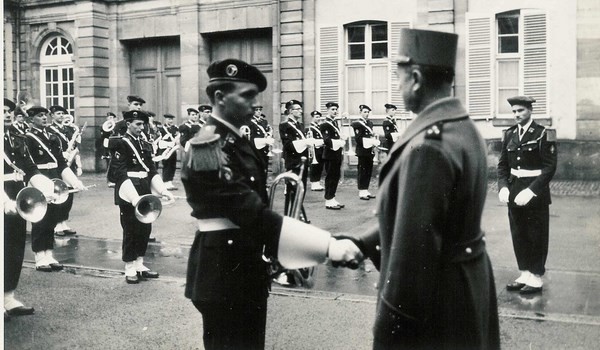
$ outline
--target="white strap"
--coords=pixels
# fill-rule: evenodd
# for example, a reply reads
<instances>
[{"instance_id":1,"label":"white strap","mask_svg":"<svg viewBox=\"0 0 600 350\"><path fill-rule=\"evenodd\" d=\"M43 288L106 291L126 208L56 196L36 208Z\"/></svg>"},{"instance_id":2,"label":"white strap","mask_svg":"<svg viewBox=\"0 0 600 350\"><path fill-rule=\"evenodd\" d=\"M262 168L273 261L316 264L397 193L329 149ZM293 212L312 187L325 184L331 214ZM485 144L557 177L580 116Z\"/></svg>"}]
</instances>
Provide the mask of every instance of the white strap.
<instances>
[{"instance_id":1,"label":"white strap","mask_svg":"<svg viewBox=\"0 0 600 350\"><path fill-rule=\"evenodd\" d=\"M361 120L358 120L358 122L364 126L372 135L374 134L373 130L365 123Z\"/></svg>"},{"instance_id":2,"label":"white strap","mask_svg":"<svg viewBox=\"0 0 600 350\"><path fill-rule=\"evenodd\" d=\"M133 151L140 164L148 173L149 171L149 169L145 164L142 158L137 150L131 141L126 137L122 138L127 142Z\"/></svg>"},{"instance_id":3,"label":"white strap","mask_svg":"<svg viewBox=\"0 0 600 350\"><path fill-rule=\"evenodd\" d=\"M541 169L530 170L524 169L512 169L511 167L511 174L515 176L520 178L525 177L536 177L542 174L542 173Z\"/></svg>"},{"instance_id":4,"label":"white strap","mask_svg":"<svg viewBox=\"0 0 600 350\"><path fill-rule=\"evenodd\" d=\"M220 231L234 229L239 229L240 227L227 218L211 218L207 219L197 219L198 227L198 231L203 232Z\"/></svg>"},{"instance_id":5,"label":"white strap","mask_svg":"<svg viewBox=\"0 0 600 350\"><path fill-rule=\"evenodd\" d=\"M302 139L305 139L305 136L303 132L301 132L297 127L296 129L295 123L289 122L288 120L288 124L294 128L300 135Z\"/></svg>"},{"instance_id":6,"label":"white strap","mask_svg":"<svg viewBox=\"0 0 600 350\"><path fill-rule=\"evenodd\" d=\"M257 126L258 126L265 136L267 135L267 133L265 129L260 125L256 119L252 119L252 122Z\"/></svg>"},{"instance_id":7,"label":"white strap","mask_svg":"<svg viewBox=\"0 0 600 350\"><path fill-rule=\"evenodd\" d=\"M338 133L341 137L341 132L334 124L327 120L325 122L332 126Z\"/></svg>"},{"instance_id":8,"label":"white strap","mask_svg":"<svg viewBox=\"0 0 600 350\"><path fill-rule=\"evenodd\" d=\"M63 133L57 129L56 128L54 125L51 125L50 128L56 132L58 134L67 142L69 142L68 138Z\"/></svg>"},{"instance_id":9,"label":"white strap","mask_svg":"<svg viewBox=\"0 0 600 350\"><path fill-rule=\"evenodd\" d=\"M144 171L132 172L134 171L128 171L127 174L128 177L141 178L146 178L148 175L148 173Z\"/></svg>"},{"instance_id":10,"label":"white strap","mask_svg":"<svg viewBox=\"0 0 600 350\"><path fill-rule=\"evenodd\" d=\"M3 152L3 156L5 161L15 172L20 174L21 176L26 174L25 173L25 172L16 166L10 159L4 151Z\"/></svg>"},{"instance_id":11,"label":"white strap","mask_svg":"<svg viewBox=\"0 0 600 350\"><path fill-rule=\"evenodd\" d=\"M38 142L43 149L49 154L56 164L58 162L56 158L43 142L36 136L33 133L29 132L26 134L31 137Z\"/></svg>"},{"instance_id":12,"label":"white strap","mask_svg":"<svg viewBox=\"0 0 600 350\"><path fill-rule=\"evenodd\" d=\"M310 128L311 128L317 132L320 136L320 138L323 138L323 136L318 126L311 123Z\"/></svg>"}]
</instances>

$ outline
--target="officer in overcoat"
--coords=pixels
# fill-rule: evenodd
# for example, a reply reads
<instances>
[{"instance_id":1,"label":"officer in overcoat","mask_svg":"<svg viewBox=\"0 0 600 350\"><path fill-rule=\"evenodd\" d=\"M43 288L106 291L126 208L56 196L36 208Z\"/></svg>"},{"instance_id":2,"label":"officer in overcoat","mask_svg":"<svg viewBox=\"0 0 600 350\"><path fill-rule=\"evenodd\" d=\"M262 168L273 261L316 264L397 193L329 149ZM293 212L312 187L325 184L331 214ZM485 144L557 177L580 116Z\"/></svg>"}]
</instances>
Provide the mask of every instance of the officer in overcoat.
<instances>
[{"instance_id":1,"label":"officer in overcoat","mask_svg":"<svg viewBox=\"0 0 600 350\"><path fill-rule=\"evenodd\" d=\"M492 267L485 248L484 234L481 229L481 217L487 191L486 144L458 99L451 97L456 53L457 34L411 29L403 29L400 34L400 50L397 60L400 88L407 108L418 115L392 148L381 170L377 210L378 226L363 235L363 249L380 271L377 310L374 328L374 349L404 348L433 349L494 349L500 347L496 296Z\"/></svg>"},{"instance_id":2,"label":"officer in overcoat","mask_svg":"<svg viewBox=\"0 0 600 350\"><path fill-rule=\"evenodd\" d=\"M522 294L529 294L541 292L543 287L542 277L545 272L545 264L548 253L549 235L549 205L551 201L549 184L556 170L557 158L556 137L555 130L546 128L536 123L531 117L535 99L527 96L516 96L508 99L515 117L517 124L504 131L500 158L498 164L499 198L501 202L508 203L509 220L515 255L521 275L514 281L506 286L508 291L518 291Z\"/></svg>"},{"instance_id":3,"label":"officer in overcoat","mask_svg":"<svg viewBox=\"0 0 600 350\"><path fill-rule=\"evenodd\" d=\"M257 95L266 89L266 78L257 68L237 59L228 59L214 62L207 69L209 82L206 90L215 112L196 136L189 141L190 147L182 162L182 178L188 202L192 208L192 216L197 219L198 229L190 253L185 294L203 315L204 345L206 349L264 349L268 289L270 285L269 264L263 256L277 259L286 268L293 269L313 265L323 261L328 254L330 260L343 262L361 258L358 248L348 239L336 240L327 232L275 212L268 207L265 165L262 157L240 132L256 103Z\"/></svg>"},{"instance_id":4,"label":"officer in overcoat","mask_svg":"<svg viewBox=\"0 0 600 350\"><path fill-rule=\"evenodd\" d=\"M368 105L359 105L360 114L360 118L351 123L354 131L356 144L355 152L358 159L357 172L357 184L359 192L358 195L361 200L368 200L377 197L368 191L369 186L372 174L374 158L374 148L379 145L379 141L373 130L373 124L369 117L371 109Z\"/></svg>"}]
</instances>

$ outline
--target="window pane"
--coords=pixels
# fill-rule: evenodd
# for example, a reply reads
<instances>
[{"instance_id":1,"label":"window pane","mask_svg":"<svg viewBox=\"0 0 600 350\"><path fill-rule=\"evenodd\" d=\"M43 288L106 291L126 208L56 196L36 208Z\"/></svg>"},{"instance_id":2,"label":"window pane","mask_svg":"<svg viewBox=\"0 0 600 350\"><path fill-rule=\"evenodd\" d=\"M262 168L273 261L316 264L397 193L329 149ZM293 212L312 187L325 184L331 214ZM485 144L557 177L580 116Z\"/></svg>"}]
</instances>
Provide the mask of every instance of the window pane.
<instances>
[{"instance_id":1,"label":"window pane","mask_svg":"<svg viewBox=\"0 0 600 350\"><path fill-rule=\"evenodd\" d=\"M364 42L365 40L365 28L366 27L363 26L359 27L348 27L348 42Z\"/></svg>"},{"instance_id":2,"label":"window pane","mask_svg":"<svg viewBox=\"0 0 600 350\"><path fill-rule=\"evenodd\" d=\"M365 96L364 92L349 92L348 95L348 112L354 114L358 114L357 110L359 105L361 104L365 104L366 103Z\"/></svg>"},{"instance_id":3,"label":"window pane","mask_svg":"<svg viewBox=\"0 0 600 350\"><path fill-rule=\"evenodd\" d=\"M512 112L511 106L507 103L507 98L518 95L519 94L519 90L515 88L516 89L503 89L499 90L498 95L498 110L499 114L511 114Z\"/></svg>"},{"instance_id":4,"label":"window pane","mask_svg":"<svg viewBox=\"0 0 600 350\"><path fill-rule=\"evenodd\" d=\"M387 103L389 103L388 98L388 93L387 91L383 92L382 91L378 92L373 92L372 95L372 103L371 107L373 108L373 114L385 114L385 110L384 105Z\"/></svg>"},{"instance_id":5,"label":"window pane","mask_svg":"<svg viewBox=\"0 0 600 350\"><path fill-rule=\"evenodd\" d=\"M519 33L518 28L518 24L519 20L518 17L499 17L498 20L498 33L501 34L517 34Z\"/></svg>"},{"instance_id":6,"label":"window pane","mask_svg":"<svg viewBox=\"0 0 600 350\"><path fill-rule=\"evenodd\" d=\"M517 53L519 52L518 41L518 36L509 36L505 37L500 37L499 40L499 53Z\"/></svg>"},{"instance_id":7,"label":"window pane","mask_svg":"<svg viewBox=\"0 0 600 350\"><path fill-rule=\"evenodd\" d=\"M63 83L62 86L63 89L62 94L64 95L68 95L69 93L68 87L68 83Z\"/></svg>"},{"instance_id":8,"label":"window pane","mask_svg":"<svg viewBox=\"0 0 600 350\"><path fill-rule=\"evenodd\" d=\"M68 79L67 73L68 73L67 69L62 69L62 79L63 81L67 81Z\"/></svg>"},{"instance_id":9,"label":"window pane","mask_svg":"<svg viewBox=\"0 0 600 350\"><path fill-rule=\"evenodd\" d=\"M364 59L365 57L365 46L362 44L358 45L354 44L356 45L350 45L349 48L349 55L351 60L360 59Z\"/></svg>"},{"instance_id":10,"label":"window pane","mask_svg":"<svg viewBox=\"0 0 600 350\"><path fill-rule=\"evenodd\" d=\"M72 83L69 83L69 93L71 96L74 92L74 83L70 82Z\"/></svg>"},{"instance_id":11,"label":"window pane","mask_svg":"<svg viewBox=\"0 0 600 350\"><path fill-rule=\"evenodd\" d=\"M74 107L74 97L70 97L69 100L69 109L73 109ZM75 116L74 114L73 112L73 116Z\"/></svg>"},{"instance_id":12,"label":"window pane","mask_svg":"<svg viewBox=\"0 0 600 350\"><path fill-rule=\"evenodd\" d=\"M51 70L47 69L45 71L46 82L49 82L51 79Z\"/></svg>"},{"instance_id":13,"label":"window pane","mask_svg":"<svg viewBox=\"0 0 600 350\"><path fill-rule=\"evenodd\" d=\"M388 87L388 69L387 65L385 66L378 66L372 68L372 90L381 90L386 91L387 95Z\"/></svg>"},{"instance_id":14,"label":"window pane","mask_svg":"<svg viewBox=\"0 0 600 350\"><path fill-rule=\"evenodd\" d=\"M373 26L372 27L372 41L387 41L387 25L375 25Z\"/></svg>"},{"instance_id":15,"label":"window pane","mask_svg":"<svg viewBox=\"0 0 600 350\"><path fill-rule=\"evenodd\" d=\"M498 87L517 87L519 84L519 61L516 60L512 61L498 61Z\"/></svg>"},{"instance_id":16,"label":"window pane","mask_svg":"<svg viewBox=\"0 0 600 350\"><path fill-rule=\"evenodd\" d=\"M372 58L387 58L388 56L388 47L387 42L385 43L376 43L372 44Z\"/></svg>"},{"instance_id":17,"label":"window pane","mask_svg":"<svg viewBox=\"0 0 600 350\"><path fill-rule=\"evenodd\" d=\"M68 70L68 74L69 80L73 80L73 68L69 68Z\"/></svg>"},{"instance_id":18,"label":"window pane","mask_svg":"<svg viewBox=\"0 0 600 350\"><path fill-rule=\"evenodd\" d=\"M58 81L58 71L57 69L53 69L52 72L52 81L54 82Z\"/></svg>"},{"instance_id":19,"label":"window pane","mask_svg":"<svg viewBox=\"0 0 600 350\"><path fill-rule=\"evenodd\" d=\"M364 91L365 87L365 70L363 66L359 67L348 67L348 89L352 91Z\"/></svg>"},{"instance_id":20,"label":"window pane","mask_svg":"<svg viewBox=\"0 0 600 350\"><path fill-rule=\"evenodd\" d=\"M54 96L58 96L59 92L59 85L57 84L52 84L53 86L52 91L52 95Z\"/></svg>"},{"instance_id":21,"label":"window pane","mask_svg":"<svg viewBox=\"0 0 600 350\"><path fill-rule=\"evenodd\" d=\"M46 49L45 55L48 56L50 56L52 53L52 46L50 45L48 45Z\"/></svg>"}]
</instances>

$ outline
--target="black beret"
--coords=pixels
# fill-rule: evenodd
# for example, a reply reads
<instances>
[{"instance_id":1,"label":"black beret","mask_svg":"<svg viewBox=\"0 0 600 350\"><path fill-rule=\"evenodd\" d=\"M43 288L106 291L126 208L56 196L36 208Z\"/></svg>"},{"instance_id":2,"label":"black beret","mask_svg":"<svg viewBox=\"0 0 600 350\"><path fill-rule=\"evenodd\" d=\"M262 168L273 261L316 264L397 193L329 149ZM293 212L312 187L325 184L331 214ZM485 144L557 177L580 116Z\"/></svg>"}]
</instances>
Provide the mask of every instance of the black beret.
<instances>
[{"instance_id":1,"label":"black beret","mask_svg":"<svg viewBox=\"0 0 600 350\"><path fill-rule=\"evenodd\" d=\"M264 107L261 105L257 105L252 107L255 109L260 109L258 108L262 109Z\"/></svg>"},{"instance_id":2,"label":"black beret","mask_svg":"<svg viewBox=\"0 0 600 350\"><path fill-rule=\"evenodd\" d=\"M191 112L195 112L197 114L199 113L198 110L197 110L193 108L187 108L187 113L190 114Z\"/></svg>"},{"instance_id":3,"label":"black beret","mask_svg":"<svg viewBox=\"0 0 600 350\"><path fill-rule=\"evenodd\" d=\"M371 108L369 106L362 104L360 105L359 106L359 110L362 111L364 109L369 109L367 110L371 111Z\"/></svg>"},{"instance_id":4,"label":"black beret","mask_svg":"<svg viewBox=\"0 0 600 350\"><path fill-rule=\"evenodd\" d=\"M17 106L14 110L14 115L17 116L21 115L22 116L26 116L27 114L25 110L20 106Z\"/></svg>"},{"instance_id":5,"label":"black beret","mask_svg":"<svg viewBox=\"0 0 600 350\"><path fill-rule=\"evenodd\" d=\"M516 104L521 105L527 106L531 106L536 100L534 98L526 96L515 96L507 99L508 103L512 106Z\"/></svg>"},{"instance_id":6,"label":"black beret","mask_svg":"<svg viewBox=\"0 0 600 350\"><path fill-rule=\"evenodd\" d=\"M322 113L316 110L314 111L313 111L309 114L314 117L317 116L321 117L322 115Z\"/></svg>"},{"instance_id":7,"label":"black beret","mask_svg":"<svg viewBox=\"0 0 600 350\"><path fill-rule=\"evenodd\" d=\"M106 116L111 116L116 117L116 115L112 112L107 112Z\"/></svg>"},{"instance_id":8,"label":"black beret","mask_svg":"<svg viewBox=\"0 0 600 350\"><path fill-rule=\"evenodd\" d=\"M425 30L403 28L400 30L399 49L397 58L393 60L398 64L417 64L447 68L454 70L456 59L458 35L453 33Z\"/></svg>"},{"instance_id":9,"label":"black beret","mask_svg":"<svg viewBox=\"0 0 600 350\"><path fill-rule=\"evenodd\" d=\"M397 109L397 107L395 105L391 104L386 104L383 106L387 109Z\"/></svg>"},{"instance_id":10,"label":"black beret","mask_svg":"<svg viewBox=\"0 0 600 350\"><path fill-rule=\"evenodd\" d=\"M204 105L200 105L198 108L199 111L203 111L207 110L212 111L213 109L214 108L210 105L202 104Z\"/></svg>"},{"instance_id":11,"label":"black beret","mask_svg":"<svg viewBox=\"0 0 600 350\"><path fill-rule=\"evenodd\" d=\"M46 115L49 111L45 108L40 106L33 106L27 110L27 114L31 117L33 117L41 113L45 113Z\"/></svg>"},{"instance_id":12,"label":"black beret","mask_svg":"<svg viewBox=\"0 0 600 350\"><path fill-rule=\"evenodd\" d=\"M9 111L11 111L11 112L15 110L16 106L14 102L6 98L4 98L4 105L5 107L9 107Z\"/></svg>"},{"instance_id":13,"label":"black beret","mask_svg":"<svg viewBox=\"0 0 600 350\"><path fill-rule=\"evenodd\" d=\"M58 105L54 105L54 106L49 107L49 111L52 113L54 113L58 111L62 111L64 113L68 113L68 111L63 107Z\"/></svg>"},{"instance_id":14,"label":"black beret","mask_svg":"<svg viewBox=\"0 0 600 350\"><path fill-rule=\"evenodd\" d=\"M149 122L147 121L149 116L147 112L143 111L127 111L123 113L125 121L140 120L141 120L145 123Z\"/></svg>"},{"instance_id":15,"label":"black beret","mask_svg":"<svg viewBox=\"0 0 600 350\"><path fill-rule=\"evenodd\" d=\"M166 119L174 119L175 117L174 115L167 113L162 116Z\"/></svg>"},{"instance_id":16,"label":"black beret","mask_svg":"<svg viewBox=\"0 0 600 350\"><path fill-rule=\"evenodd\" d=\"M339 104L335 102L327 102L325 106L327 107L325 108L335 107L339 108Z\"/></svg>"},{"instance_id":17,"label":"black beret","mask_svg":"<svg viewBox=\"0 0 600 350\"><path fill-rule=\"evenodd\" d=\"M141 103L144 104L146 103L146 101L140 97L135 95L130 95L128 96L127 97L127 101L130 103L136 101Z\"/></svg>"},{"instance_id":18,"label":"black beret","mask_svg":"<svg viewBox=\"0 0 600 350\"><path fill-rule=\"evenodd\" d=\"M287 102L286 102L285 106L286 110L290 110L294 104L300 105L302 108L303 106L302 102L301 102L297 100L293 99Z\"/></svg>"},{"instance_id":19,"label":"black beret","mask_svg":"<svg viewBox=\"0 0 600 350\"><path fill-rule=\"evenodd\" d=\"M264 75L260 71L259 69L243 61L235 59L227 59L220 61L216 61L210 64L207 70L209 78L209 84L215 82L231 81L232 82L246 82L256 84L260 92L264 91L267 85L267 81Z\"/></svg>"}]
</instances>

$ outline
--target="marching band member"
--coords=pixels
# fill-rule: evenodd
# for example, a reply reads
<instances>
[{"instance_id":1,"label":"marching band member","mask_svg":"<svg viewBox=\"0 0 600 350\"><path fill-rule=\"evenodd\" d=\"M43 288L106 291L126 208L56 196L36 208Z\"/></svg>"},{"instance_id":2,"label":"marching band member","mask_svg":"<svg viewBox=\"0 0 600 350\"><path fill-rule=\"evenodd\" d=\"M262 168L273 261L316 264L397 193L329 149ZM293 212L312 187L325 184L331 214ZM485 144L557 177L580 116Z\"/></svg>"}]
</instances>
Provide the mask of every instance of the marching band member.
<instances>
[{"instance_id":1,"label":"marching band member","mask_svg":"<svg viewBox=\"0 0 600 350\"><path fill-rule=\"evenodd\" d=\"M199 111L193 108L188 108L187 110L188 116L188 120L181 125L179 127L180 138L179 141L182 148L185 149L186 143L200 130L201 126L199 123Z\"/></svg>"},{"instance_id":2,"label":"marching band member","mask_svg":"<svg viewBox=\"0 0 600 350\"><path fill-rule=\"evenodd\" d=\"M248 140L239 132L256 102L256 96L266 88L266 77L255 67L234 58L211 63L208 68L209 82L206 90L215 110L198 135L190 141L190 148L182 162L182 179L193 216L198 219L198 230L190 252L185 293L202 315L204 332L204 348L209 349L264 349L268 291L270 283L268 263L263 260L263 254L279 259L284 267L293 269L319 263L329 255L329 259L343 264L361 259L361 255L356 255L358 248L348 240L337 240L325 231L279 214L268 208L265 165Z\"/></svg>"},{"instance_id":3,"label":"marching band member","mask_svg":"<svg viewBox=\"0 0 600 350\"><path fill-rule=\"evenodd\" d=\"M311 160L310 171L310 181L311 185L310 187L311 191L323 191L324 187L320 183L320 181L323 169L323 141L315 141L318 143L313 146L313 160ZM318 111L316 110L310 113L312 119L306 134L309 135L316 140L323 140L323 134L322 134L319 126L320 122L319 120L323 115Z\"/></svg>"},{"instance_id":4,"label":"marching band member","mask_svg":"<svg viewBox=\"0 0 600 350\"><path fill-rule=\"evenodd\" d=\"M341 175L341 170L343 159L344 146L345 142L342 138L342 134L335 118L338 114L339 104L334 102L326 102L327 114L324 121L320 125L320 129L323 136L324 145L323 156L324 167L326 172L325 183L325 193L324 197L326 201L326 209L335 210L339 210L346 207L335 199L335 196Z\"/></svg>"},{"instance_id":5,"label":"marching band member","mask_svg":"<svg viewBox=\"0 0 600 350\"><path fill-rule=\"evenodd\" d=\"M123 246L122 259L125 263L125 279L128 284L136 284L147 278L158 278L159 274L146 267L143 262L152 229L152 225L148 223L142 223L135 218L135 206L140 195L151 194L151 190L173 201L173 196L167 189L157 172L152 159L152 146L150 142L143 140L142 133L146 123L148 123L148 113L141 111L128 111L124 113L128 132L116 143L114 155L116 162L115 176L116 180L115 191L115 204L119 206L120 212L120 220L123 231Z\"/></svg>"},{"instance_id":6,"label":"marching band member","mask_svg":"<svg viewBox=\"0 0 600 350\"><path fill-rule=\"evenodd\" d=\"M49 107L49 109L52 122L45 130L50 134L55 135L57 140L59 140L62 154L66 160L68 156L68 150L74 133L71 128L64 125L64 120L66 117L67 111L64 107L57 105ZM66 202L60 205L61 210L56 212L56 217L57 223L54 229L54 234L58 236L75 235L76 231L72 230L67 223L68 218L73 205L74 198L74 194L70 193Z\"/></svg>"},{"instance_id":7,"label":"marching band member","mask_svg":"<svg viewBox=\"0 0 600 350\"><path fill-rule=\"evenodd\" d=\"M397 108L394 104L385 104L384 107L385 107L387 116L386 117L382 124L384 132L384 140L382 146L382 150L388 154L395 142L398 138L399 134L396 122L395 115Z\"/></svg>"},{"instance_id":8,"label":"marching band member","mask_svg":"<svg viewBox=\"0 0 600 350\"><path fill-rule=\"evenodd\" d=\"M34 313L34 308L25 306L22 302L15 298L15 291L18 285L22 267L26 242L26 221L17 212L15 199L20 190L24 188L27 182L40 190L49 198L53 193L53 183L46 177L41 175L31 158L24 135L15 130L13 123L13 112L16 106L13 102L4 98L4 147L3 151L4 161L4 192L5 196L3 201L4 213L4 299L5 317L15 316L30 315Z\"/></svg>"},{"instance_id":9,"label":"marching band member","mask_svg":"<svg viewBox=\"0 0 600 350\"><path fill-rule=\"evenodd\" d=\"M172 153L166 158L163 157L162 161L163 167L162 178L168 190L176 190L177 188L172 183L176 169L177 157L177 152L175 151L177 144L177 139L179 135L179 130L174 124L174 115L168 113L163 115L164 119L164 123L159 129L161 137L159 143L158 143L160 155L165 155L166 151Z\"/></svg>"},{"instance_id":10,"label":"marching band member","mask_svg":"<svg viewBox=\"0 0 600 350\"><path fill-rule=\"evenodd\" d=\"M213 109L211 105L209 105L203 104L198 107L199 113L200 111L200 116L198 122L201 126L203 126L211 115Z\"/></svg>"},{"instance_id":11,"label":"marching band member","mask_svg":"<svg viewBox=\"0 0 600 350\"><path fill-rule=\"evenodd\" d=\"M265 127L260 116L259 112L257 116L257 110L262 112L262 106L258 106L254 107L255 111L248 125L251 131L250 135L250 139L257 150L261 155L266 165L265 168L268 172L269 156L270 148L273 144L274 140Z\"/></svg>"},{"instance_id":12,"label":"marching band member","mask_svg":"<svg viewBox=\"0 0 600 350\"><path fill-rule=\"evenodd\" d=\"M105 128L101 129L100 138L102 146L103 144L104 150L104 154L102 155L102 159L106 159L107 161L107 167L110 160L110 154L109 150L105 147L104 148L105 140L107 140L112 134L112 129L108 128L110 129L104 130L104 129ZM112 112L107 112L106 117L105 123L110 127L111 124L113 129L117 121L116 120L116 115Z\"/></svg>"},{"instance_id":13,"label":"marching band member","mask_svg":"<svg viewBox=\"0 0 600 350\"><path fill-rule=\"evenodd\" d=\"M76 174L77 176L81 176L83 173L82 167L81 156L79 148L81 144L81 135L85 127L85 123L81 130L74 122L74 117L66 112L63 119L63 126L65 127L66 133L69 139L70 147L65 150L65 158L72 163L68 164Z\"/></svg>"},{"instance_id":14,"label":"marching band member","mask_svg":"<svg viewBox=\"0 0 600 350\"><path fill-rule=\"evenodd\" d=\"M47 129L48 121L48 111L45 107L34 106L27 110L28 119L31 123L31 129L26 135L27 146L34 162L42 174L51 179L61 178L70 186L78 190L85 190L86 188L68 166L66 160L63 155L59 136L49 133ZM36 223L32 223L31 235L32 243L32 249L35 254L36 270L47 272L62 270L63 266L53 256L55 226L64 219L64 213L69 204L54 204L50 203L43 219Z\"/></svg>"},{"instance_id":15,"label":"marching band member","mask_svg":"<svg viewBox=\"0 0 600 350\"><path fill-rule=\"evenodd\" d=\"M368 200L375 197L375 195L371 194L368 190L372 174L374 153L374 148L380 144L376 134L373 131L373 124L369 117L371 110L369 106L365 105L360 105L359 108L361 117L351 124L355 134L356 147L355 151L358 158L357 172L357 181L359 193L359 198L362 200Z\"/></svg>"},{"instance_id":16,"label":"marching band member","mask_svg":"<svg viewBox=\"0 0 600 350\"><path fill-rule=\"evenodd\" d=\"M26 111L19 106L16 106L13 111L13 115L14 121L10 126L11 132L18 135L25 135L29 128L29 125L25 121Z\"/></svg>"}]
</instances>

